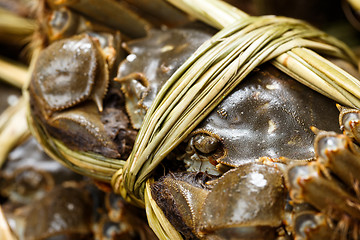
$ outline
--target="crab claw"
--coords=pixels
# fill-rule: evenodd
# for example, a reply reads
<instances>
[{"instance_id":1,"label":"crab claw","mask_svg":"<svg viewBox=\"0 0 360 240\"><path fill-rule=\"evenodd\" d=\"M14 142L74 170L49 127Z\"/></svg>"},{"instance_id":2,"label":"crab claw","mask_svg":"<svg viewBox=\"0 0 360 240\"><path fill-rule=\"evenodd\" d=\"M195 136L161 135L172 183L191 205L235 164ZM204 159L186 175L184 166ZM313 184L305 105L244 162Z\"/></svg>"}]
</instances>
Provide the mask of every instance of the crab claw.
<instances>
[{"instance_id":1,"label":"crab claw","mask_svg":"<svg viewBox=\"0 0 360 240\"><path fill-rule=\"evenodd\" d=\"M190 238L194 236L204 239L230 239L254 239L274 239L276 234L276 229L281 226L284 213L285 200L282 175L280 171L273 167L261 164L250 163L228 171L223 176L212 181L200 181L195 179L202 174L186 173L181 176L173 174L168 175L152 185L152 194L155 200L173 225L185 236ZM201 180L205 180L206 174L202 175Z\"/></svg>"},{"instance_id":2,"label":"crab claw","mask_svg":"<svg viewBox=\"0 0 360 240\"><path fill-rule=\"evenodd\" d=\"M273 167L261 164L250 163L228 171L215 183L207 197L204 205L202 209L200 227L201 232L210 236L213 234L227 239L227 237L232 236L237 239L265 239L266 237L275 233L275 228L281 225L284 213L285 200L282 175L280 171ZM218 204L220 196L223 204Z\"/></svg>"}]
</instances>

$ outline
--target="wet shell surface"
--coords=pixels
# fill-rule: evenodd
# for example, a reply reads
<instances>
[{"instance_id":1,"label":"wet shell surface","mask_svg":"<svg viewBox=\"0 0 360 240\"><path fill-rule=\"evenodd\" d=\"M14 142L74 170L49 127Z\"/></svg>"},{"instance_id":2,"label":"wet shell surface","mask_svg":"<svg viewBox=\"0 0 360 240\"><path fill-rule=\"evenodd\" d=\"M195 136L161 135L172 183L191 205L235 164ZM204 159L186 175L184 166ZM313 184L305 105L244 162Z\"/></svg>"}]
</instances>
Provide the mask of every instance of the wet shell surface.
<instances>
[{"instance_id":1,"label":"wet shell surface","mask_svg":"<svg viewBox=\"0 0 360 240\"><path fill-rule=\"evenodd\" d=\"M270 65L263 65L259 71L254 72L236 87L234 91L217 106L213 111L195 130L200 133L203 131L210 132L221 138L227 152L226 156L218 161L231 166L238 166L264 156L274 158L284 157L294 159L310 159L314 157L314 133L310 130L311 126L330 131L339 131L338 123L333 119L337 119L338 113L335 102L314 91L292 79Z\"/></svg>"},{"instance_id":2,"label":"wet shell surface","mask_svg":"<svg viewBox=\"0 0 360 240\"><path fill-rule=\"evenodd\" d=\"M47 110L54 111L65 109L75 105L90 97L96 83L96 94L101 100L105 95L108 83L107 71L105 62L97 45L88 35L84 34L67 39L58 41L51 44L41 52L37 61L32 78L31 88L44 104ZM95 81L102 81L102 83L98 83Z\"/></svg>"},{"instance_id":3,"label":"wet shell surface","mask_svg":"<svg viewBox=\"0 0 360 240\"><path fill-rule=\"evenodd\" d=\"M189 142L199 144L192 148L195 152L190 161L199 156L201 160L207 159L214 164L219 163L230 166L237 166L251 162L261 157L277 158L282 157L294 159L311 159L314 155L313 143L314 135L310 128L311 126L330 131L339 131L338 123L333 120L338 118L338 112L335 102L299 83L285 74L268 64L264 64L249 75L203 120L190 136L195 140ZM122 84L126 85L127 89L132 87L140 91L142 89L125 81L134 80L134 73L147 81L146 91L138 94L139 98L131 97L130 91L125 92L127 104L133 100L132 106L144 106L149 107L161 86L175 69L172 64L181 65L181 61L185 61L189 55L183 48L180 52L181 45L173 45L180 39L182 34L191 34L190 30L175 30L162 33L153 32L148 38L129 43L130 53L127 60L119 67L118 78L123 78ZM215 141L198 141L198 135L205 136L212 136ZM200 40L205 41L205 36L192 42L187 40L182 45L197 45ZM133 112L128 113L133 121L137 108L132 108ZM163 72L163 66L168 66L169 72ZM212 150L215 146L224 150ZM127 80L125 76L131 76ZM201 148L207 151L201 152Z\"/></svg>"}]
</instances>

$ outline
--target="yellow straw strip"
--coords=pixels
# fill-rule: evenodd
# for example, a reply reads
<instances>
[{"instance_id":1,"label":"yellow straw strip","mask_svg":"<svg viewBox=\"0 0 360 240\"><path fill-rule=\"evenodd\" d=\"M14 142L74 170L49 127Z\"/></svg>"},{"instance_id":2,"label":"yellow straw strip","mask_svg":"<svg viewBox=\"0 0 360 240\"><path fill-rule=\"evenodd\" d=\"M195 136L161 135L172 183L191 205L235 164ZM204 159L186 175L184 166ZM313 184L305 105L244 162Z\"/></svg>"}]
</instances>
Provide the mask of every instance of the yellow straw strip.
<instances>
[{"instance_id":1,"label":"yellow straw strip","mask_svg":"<svg viewBox=\"0 0 360 240\"><path fill-rule=\"evenodd\" d=\"M10 229L3 211L0 204L0 239L3 240L17 240L17 238L12 232Z\"/></svg>"},{"instance_id":2,"label":"yellow straw strip","mask_svg":"<svg viewBox=\"0 0 360 240\"><path fill-rule=\"evenodd\" d=\"M16 87L21 88L24 86L27 81L28 77L28 68L25 66L0 58L0 79Z\"/></svg>"},{"instance_id":3,"label":"yellow straw strip","mask_svg":"<svg viewBox=\"0 0 360 240\"><path fill-rule=\"evenodd\" d=\"M0 167L2 166L6 159L9 152L17 145L29 136L30 136L30 131L29 133L26 118L26 114L27 112L25 99L22 97L17 104L13 106L8 108L0 117L0 141L1 145L0 152Z\"/></svg>"},{"instance_id":4,"label":"yellow straw strip","mask_svg":"<svg viewBox=\"0 0 360 240\"><path fill-rule=\"evenodd\" d=\"M149 225L152 229L159 239L178 240L182 240L181 234L176 230L168 220L160 208L156 203L156 202L152 197L150 183L154 181L150 179L146 182L145 204L145 208Z\"/></svg>"}]
</instances>

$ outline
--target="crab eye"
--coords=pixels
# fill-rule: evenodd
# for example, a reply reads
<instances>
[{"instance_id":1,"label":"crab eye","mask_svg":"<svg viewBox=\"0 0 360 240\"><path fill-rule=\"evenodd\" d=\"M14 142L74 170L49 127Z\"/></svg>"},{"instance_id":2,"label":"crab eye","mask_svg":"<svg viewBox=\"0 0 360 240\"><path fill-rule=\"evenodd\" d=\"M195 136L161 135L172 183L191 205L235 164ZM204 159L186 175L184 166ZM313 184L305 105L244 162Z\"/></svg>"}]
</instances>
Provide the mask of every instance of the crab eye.
<instances>
[{"instance_id":1,"label":"crab eye","mask_svg":"<svg viewBox=\"0 0 360 240\"><path fill-rule=\"evenodd\" d=\"M196 149L203 153L210 153L214 151L218 148L220 144L219 139L218 139L215 137L209 135L203 134L199 134L201 135L196 135L194 138L194 145Z\"/></svg>"}]
</instances>

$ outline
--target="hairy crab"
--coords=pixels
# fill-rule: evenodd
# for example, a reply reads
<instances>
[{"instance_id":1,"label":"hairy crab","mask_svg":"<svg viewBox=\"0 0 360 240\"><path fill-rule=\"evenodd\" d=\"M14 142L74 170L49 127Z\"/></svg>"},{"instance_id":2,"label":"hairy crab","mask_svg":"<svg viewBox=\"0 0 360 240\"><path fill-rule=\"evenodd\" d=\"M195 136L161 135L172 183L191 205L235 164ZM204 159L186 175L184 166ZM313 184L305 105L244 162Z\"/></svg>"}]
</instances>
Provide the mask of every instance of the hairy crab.
<instances>
[{"instance_id":1,"label":"hairy crab","mask_svg":"<svg viewBox=\"0 0 360 240\"><path fill-rule=\"evenodd\" d=\"M29 240L42 239L94 239L103 240L126 239L156 239L155 235L147 225L143 213L126 202L119 196L108 191L102 192L88 179L71 171L47 156L39 147L34 138L30 139L10 153L8 161L0 174L0 198L2 202L2 209L13 231L19 239Z\"/></svg>"},{"instance_id":2,"label":"hairy crab","mask_svg":"<svg viewBox=\"0 0 360 240\"><path fill-rule=\"evenodd\" d=\"M357 239L359 235L358 194L358 168L355 162L359 161L357 146L350 138L340 134L319 132L314 142L310 126L329 131L337 131L338 127L335 102L302 85L269 65L263 64L252 73L227 96L190 134L163 162L165 170L157 168L154 173L155 181L151 186L152 197L172 226L186 239L323 239L336 234L344 238ZM108 182L116 170L107 170L113 166L123 166L132 149L137 131L141 126L145 115L162 85L201 44L210 38L215 30L207 27L188 25L184 27L161 30L151 30L147 35L144 21L138 21L135 32L124 32L132 37L148 37L122 43L129 53L125 54L119 47L121 39L114 29L121 31L123 27L107 23L102 16L115 13L107 5L94 21L106 27L100 27L92 23L91 27L80 24L71 17L74 9L83 18L95 16L94 10L65 2L65 8L58 7L55 0L49 28L49 44L40 54L34 70L29 88L30 97L31 121L36 134L45 147L55 152L47 151L58 159L61 154L72 152L72 158L60 160L77 172ZM341 126L350 137L358 139L358 111L341 108ZM104 171L100 173L89 165L96 162ZM81 154L91 162L77 161L76 154ZM353 171L349 176L345 170L337 171L338 165ZM338 161L345 158L350 159L344 166ZM335 197L328 201L327 194Z\"/></svg>"},{"instance_id":3,"label":"hairy crab","mask_svg":"<svg viewBox=\"0 0 360 240\"><path fill-rule=\"evenodd\" d=\"M311 200L297 199L291 194L301 187L292 185L299 181L291 179L294 171L301 171L301 166L315 165L314 159L319 162L319 152L327 152L329 147L321 142L319 135L332 135L341 138L346 136L324 131L318 134L315 140L310 126L315 126L328 131L339 131L339 123L333 120L338 118L339 112L334 102L300 84L268 65L264 65L253 73L207 116L189 136L185 142L168 157L168 161L180 160L184 162L187 172L175 173L171 172L152 185L152 195L171 223L187 238L216 239L273 239L291 234L299 239L320 239L335 235L338 230L340 236L345 236L340 222L335 222L332 230L327 224L325 220L340 221L330 215L322 215L323 206L329 210L334 203L327 204L326 192L319 193L326 197L317 203L322 207L318 209ZM340 107L340 125L354 138L358 121L358 111ZM124 61L119 70L120 75L126 69L137 69L136 73L144 73L149 65L142 66L143 57L136 56L134 61ZM308 202L316 208L309 207L289 213L289 208L294 209L298 206L290 206L285 189L290 189L290 195L294 202ZM134 44L128 44L135 49L145 45L138 41ZM343 201L354 199L347 194ZM351 188L354 179L347 181ZM348 139L351 149L356 147ZM152 78L161 79L160 74ZM160 45L158 53L165 46ZM357 220L352 220L352 224L356 225ZM344 169L343 165L334 168ZM316 202L319 197L312 196ZM317 170L329 167L325 165ZM317 230L319 224L323 229ZM295 177L301 177L303 172ZM220 178L213 177L221 174ZM353 161L360 161L354 157ZM286 165L290 166L288 171ZM359 233L355 231L354 236Z\"/></svg>"}]
</instances>

